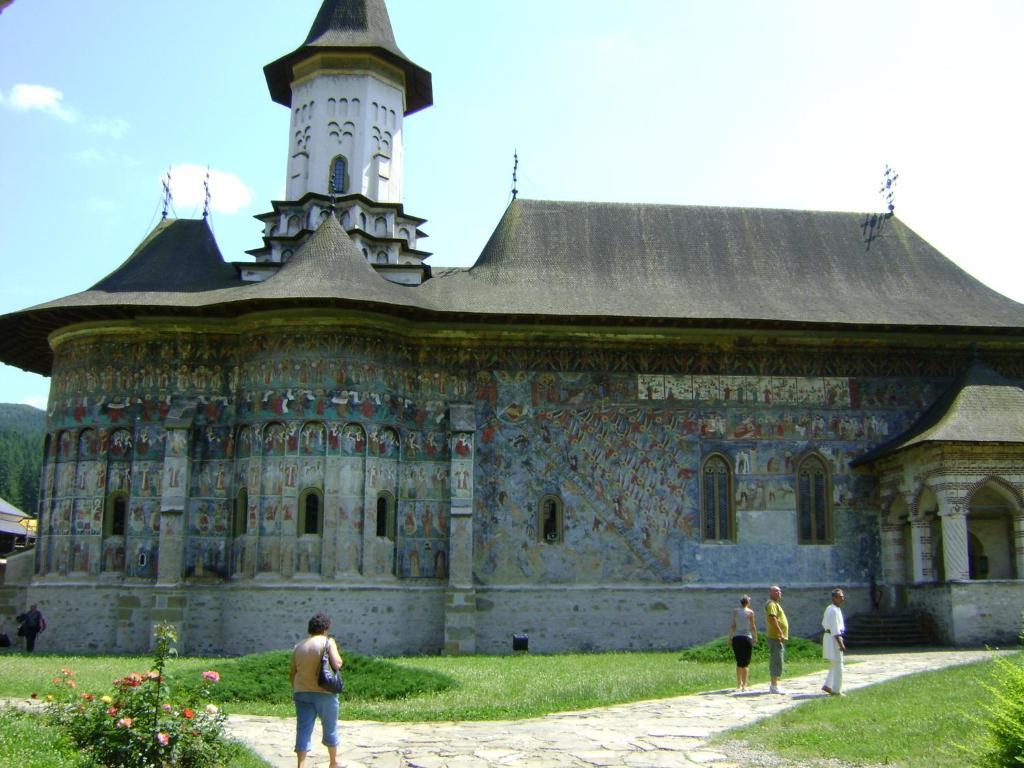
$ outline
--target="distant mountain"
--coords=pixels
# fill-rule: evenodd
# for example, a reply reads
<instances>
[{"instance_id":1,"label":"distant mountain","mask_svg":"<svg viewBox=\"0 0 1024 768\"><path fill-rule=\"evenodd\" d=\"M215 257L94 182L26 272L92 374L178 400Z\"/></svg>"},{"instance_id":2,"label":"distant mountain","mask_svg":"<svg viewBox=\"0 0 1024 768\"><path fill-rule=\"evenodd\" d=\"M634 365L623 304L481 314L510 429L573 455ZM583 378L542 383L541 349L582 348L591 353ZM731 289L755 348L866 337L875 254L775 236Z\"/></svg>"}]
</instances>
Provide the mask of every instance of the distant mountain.
<instances>
[{"instance_id":1,"label":"distant mountain","mask_svg":"<svg viewBox=\"0 0 1024 768\"><path fill-rule=\"evenodd\" d=\"M14 404L0 404L0 496L27 514L36 515L43 455L43 447L46 425L46 412L31 406Z\"/></svg>"},{"instance_id":2,"label":"distant mountain","mask_svg":"<svg viewBox=\"0 0 1024 768\"><path fill-rule=\"evenodd\" d=\"M46 423L46 412L32 406L20 404L10 404L0 403L0 429L10 428L32 432L45 433Z\"/></svg>"}]
</instances>

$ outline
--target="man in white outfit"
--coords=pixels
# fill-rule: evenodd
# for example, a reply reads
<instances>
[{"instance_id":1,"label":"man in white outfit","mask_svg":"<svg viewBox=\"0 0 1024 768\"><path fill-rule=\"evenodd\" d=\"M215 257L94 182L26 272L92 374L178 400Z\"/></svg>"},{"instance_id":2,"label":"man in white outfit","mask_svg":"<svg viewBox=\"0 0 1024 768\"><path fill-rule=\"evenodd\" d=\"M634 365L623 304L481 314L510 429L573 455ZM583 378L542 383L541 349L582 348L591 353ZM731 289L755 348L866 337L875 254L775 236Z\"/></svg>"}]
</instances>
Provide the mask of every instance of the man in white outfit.
<instances>
[{"instance_id":1,"label":"man in white outfit","mask_svg":"<svg viewBox=\"0 0 1024 768\"><path fill-rule=\"evenodd\" d=\"M823 638L823 657L830 661L831 665L826 677L822 690L828 694L838 696L842 695L843 665L844 654L846 649L843 635L845 631L845 624L841 608L845 598L843 591L839 589L834 589L831 594L831 603L826 609L822 618Z\"/></svg>"}]
</instances>

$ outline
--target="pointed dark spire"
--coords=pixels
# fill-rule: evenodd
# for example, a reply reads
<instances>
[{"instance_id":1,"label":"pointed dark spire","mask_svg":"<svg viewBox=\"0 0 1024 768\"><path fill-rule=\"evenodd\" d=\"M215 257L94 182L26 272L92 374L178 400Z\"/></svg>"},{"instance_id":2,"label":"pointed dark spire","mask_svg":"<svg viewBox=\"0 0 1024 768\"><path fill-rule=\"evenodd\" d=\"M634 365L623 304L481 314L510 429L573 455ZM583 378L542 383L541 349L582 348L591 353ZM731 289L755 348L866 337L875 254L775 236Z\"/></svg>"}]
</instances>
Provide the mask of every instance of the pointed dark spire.
<instances>
[{"instance_id":1,"label":"pointed dark spire","mask_svg":"<svg viewBox=\"0 0 1024 768\"><path fill-rule=\"evenodd\" d=\"M273 101L291 107L291 87L293 67L310 55L327 51L372 53L403 72L405 81L407 115L432 105L432 81L430 73L410 61L397 46L387 9L384 0L324 0L303 45L291 53L266 66L264 70Z\"/></svg>"},{"instance_id":2,"label":"pointed dark spire","mask_svg":"<svg viewBox=\"0 0 1024 768\"><path fill-rule=\"evenodd\" d=\"M325 45L344 46L356 44L365 47L379 47L400 53L395 40L388 12L383 0L325 0L315 19L304 44L309 45Z\"/></svg>"}]
</instances>

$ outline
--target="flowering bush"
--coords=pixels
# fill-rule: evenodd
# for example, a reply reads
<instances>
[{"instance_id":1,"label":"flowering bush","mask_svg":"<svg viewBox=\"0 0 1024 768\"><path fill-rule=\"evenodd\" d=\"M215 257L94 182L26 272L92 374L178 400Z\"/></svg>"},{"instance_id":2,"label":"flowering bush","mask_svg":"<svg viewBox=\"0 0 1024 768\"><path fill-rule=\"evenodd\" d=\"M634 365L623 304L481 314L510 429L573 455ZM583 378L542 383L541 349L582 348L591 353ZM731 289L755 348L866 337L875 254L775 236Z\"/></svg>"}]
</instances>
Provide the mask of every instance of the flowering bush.
<instances>
[{"instance_id":1,"label":"flowering bush","mask_svg":"<svg viewBox=\"0 0 1024 768\"><path fill-rule=\"evenodd\" d=\"M156 627L154 669L142 674L133 672L113 682L113 692L100 696L79 690L71 669L63 669L53 680L56 692L48 696L47 715L54 724L63 730L80 749L87 752L98 764L112 768L152 768L170 766L185 768L206 768L223 764L227 746L223 728L226 717L215 705L202 703L209 698L210 687L219 681L220 675L212 669L201 674L202 682L199 686L175 690L164 674L167 658L172 654L176 635L172 625L161 624Z\"/></svg>"}]
</instances>

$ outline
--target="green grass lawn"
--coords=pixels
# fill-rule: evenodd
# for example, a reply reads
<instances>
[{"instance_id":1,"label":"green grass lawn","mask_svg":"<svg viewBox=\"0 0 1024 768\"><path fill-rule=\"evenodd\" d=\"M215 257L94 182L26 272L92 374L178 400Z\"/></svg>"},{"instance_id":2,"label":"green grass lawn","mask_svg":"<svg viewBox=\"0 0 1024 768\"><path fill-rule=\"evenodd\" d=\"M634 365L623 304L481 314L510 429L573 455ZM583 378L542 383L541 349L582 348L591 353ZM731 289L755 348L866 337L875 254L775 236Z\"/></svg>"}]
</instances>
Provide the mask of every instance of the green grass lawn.
<instances>
[{"instance_id":1,"label":"green grass lawn","mask_svg":"<svg viewBox=\"0 0 1024 768\"><path fill-rule=\"evenodd\" d=\"M818 758L832 758L856 765L884 765L902 768L963 768L970 765L969 753L981 742L984 727L972 718L982 714L982 707L992 698L982 684L994 682L995 662L983 662L910 676L851 692L847 697L816 699L765 721L726 733L716 738L715 742L744 741L796 761ZM967 747L968 753L957 750L955 744Z\"/></svg>"},{"instance_id":2,"label":"green grass lawn","mask_svg":"<svg viewBox=\"0 0 1024 768\"><path fill-rule=\"evenodd\" d=\"M733 662L717 650L699 653L700 661L680 657L680 652L617 653L374 659L346 653L346 691L342 698L342 718L390 721L431 721L512 719L732 687L735 680ZM291 717L293 712L287 672L289 655L287 650L232 659L173 658L168 664L169 674L185 680L197 680L202 670L215 669L221 673L221 681L214 689L217 701L230 713ZM106 692L113 680L131 671L147 672L151 663L149 657L33 655L0 655L0 697L26 697L33 693L45 695L55 674L63 667L73 669L81 691ZM808 642L806 647L792 646L786 674L791 677L824 668L818 646ZM767 665L756 658L751 668L751 683L767 682Z\"/></svg>"}]
</instances>

